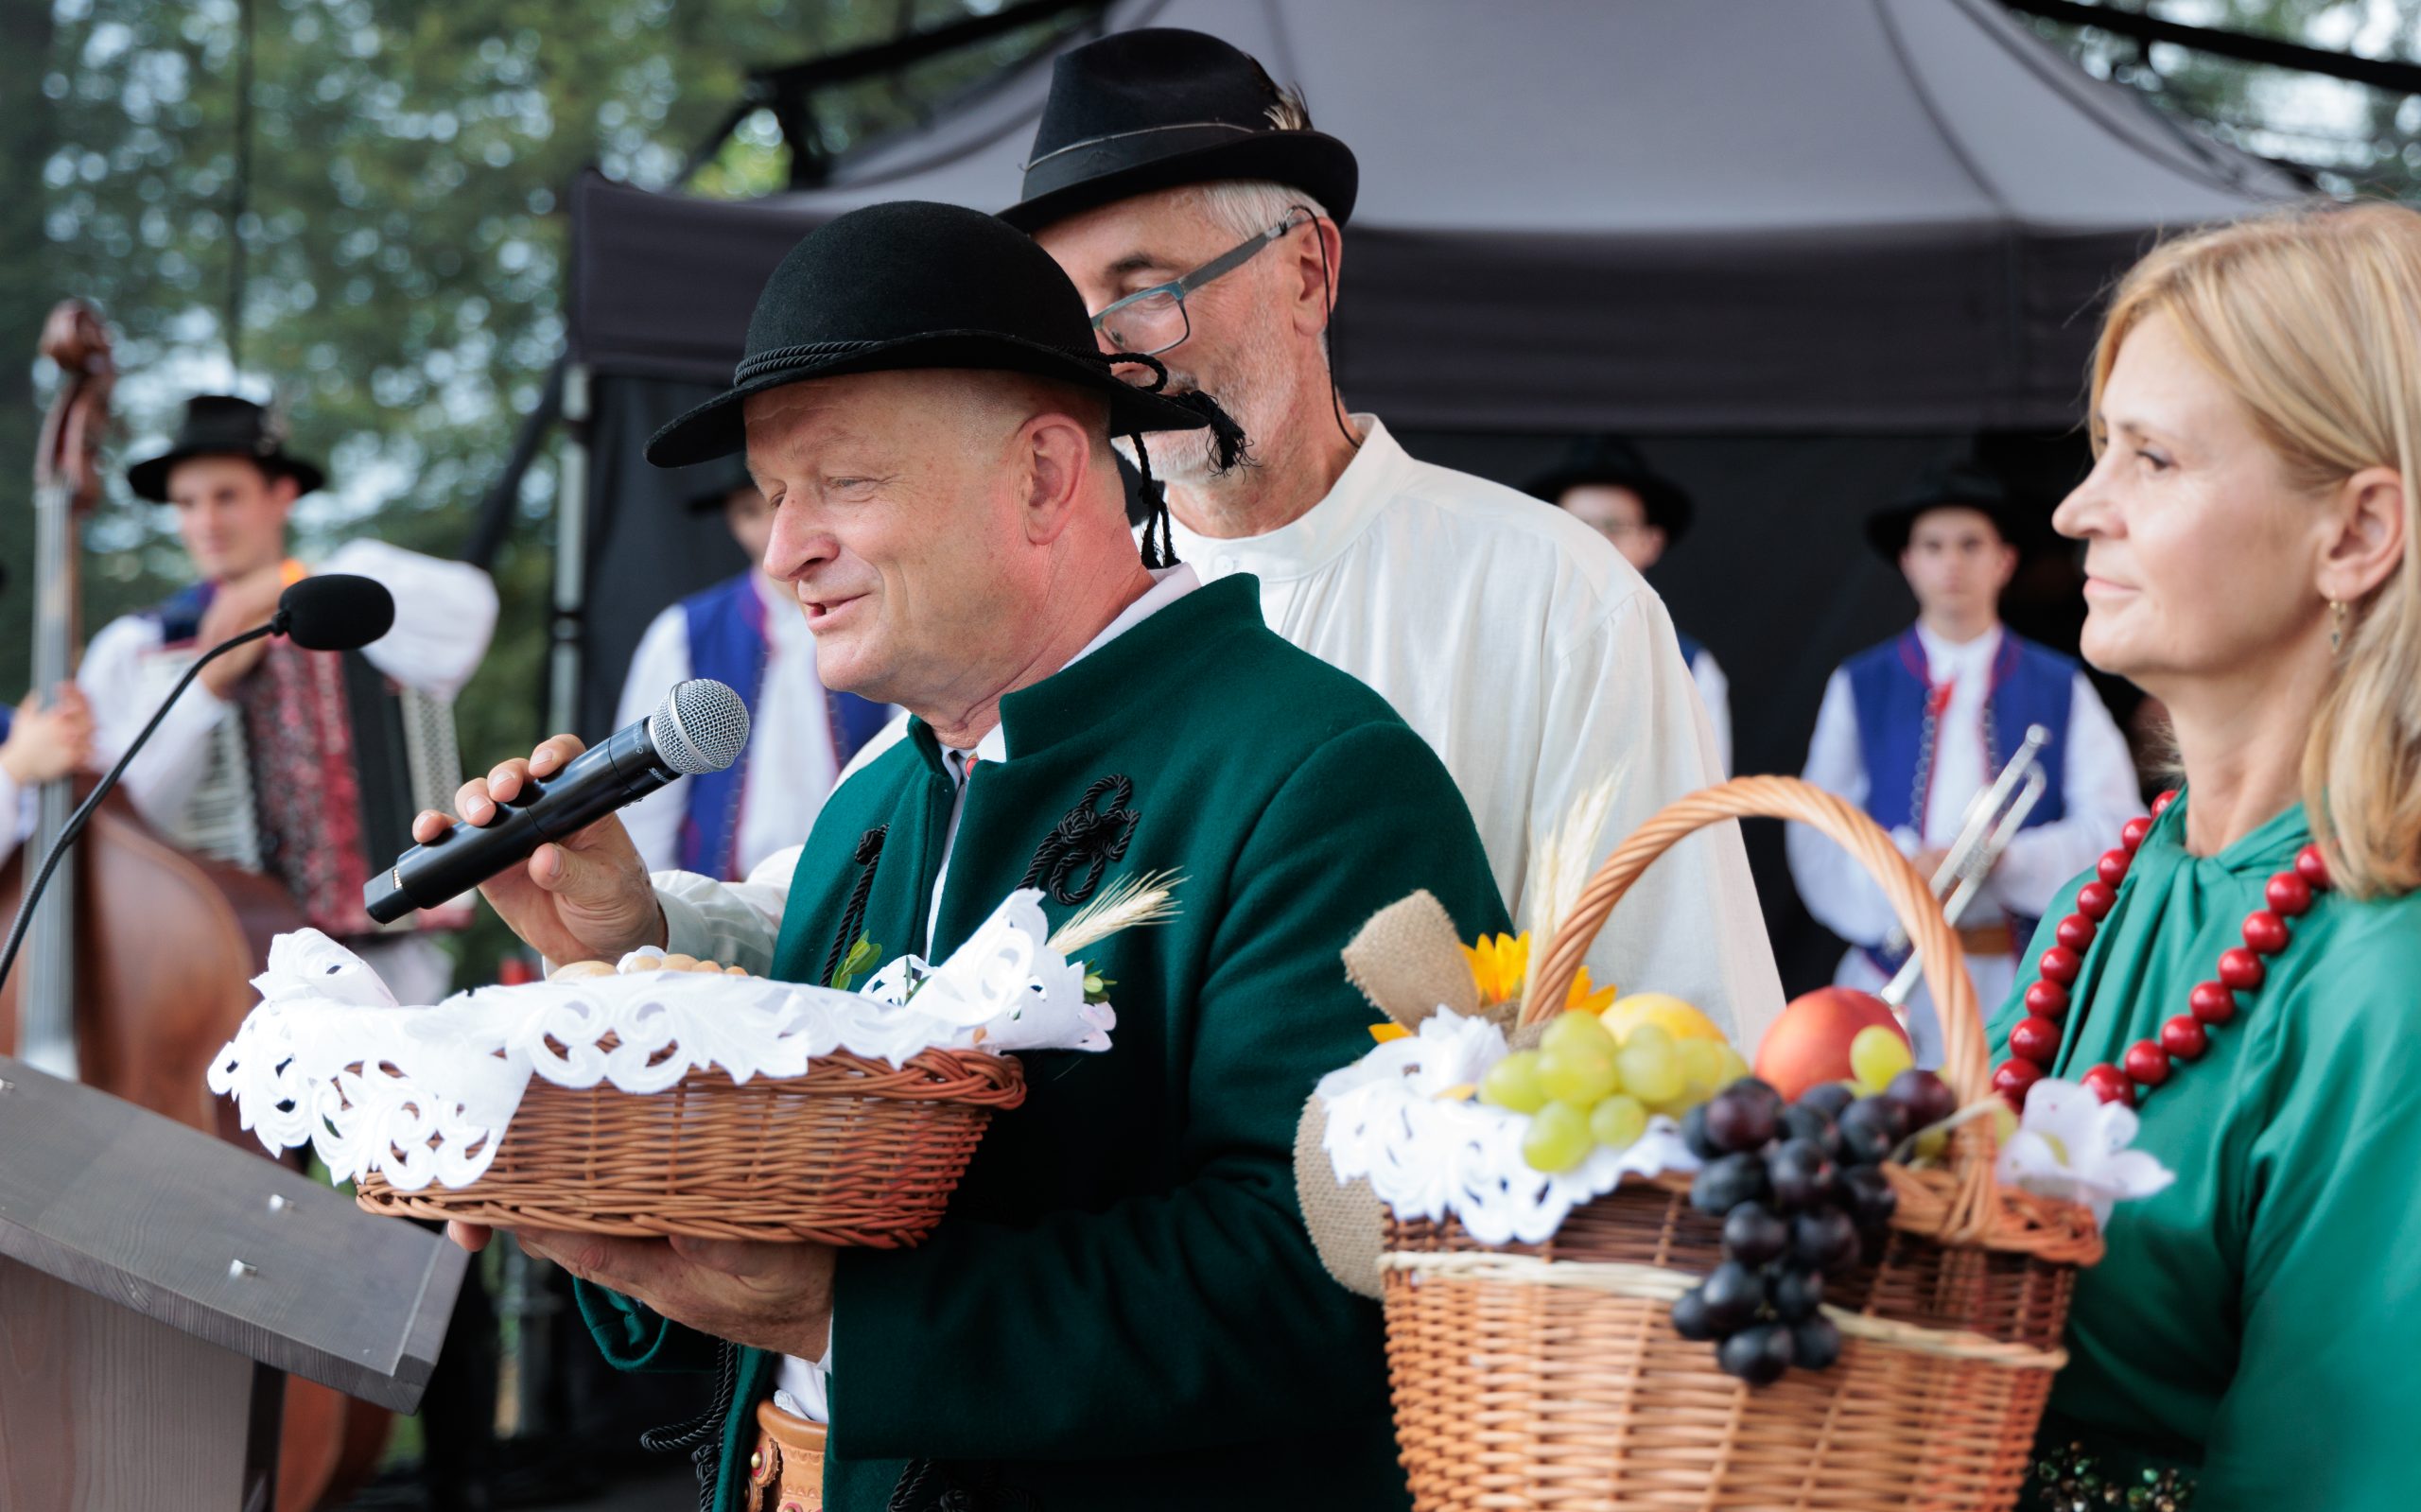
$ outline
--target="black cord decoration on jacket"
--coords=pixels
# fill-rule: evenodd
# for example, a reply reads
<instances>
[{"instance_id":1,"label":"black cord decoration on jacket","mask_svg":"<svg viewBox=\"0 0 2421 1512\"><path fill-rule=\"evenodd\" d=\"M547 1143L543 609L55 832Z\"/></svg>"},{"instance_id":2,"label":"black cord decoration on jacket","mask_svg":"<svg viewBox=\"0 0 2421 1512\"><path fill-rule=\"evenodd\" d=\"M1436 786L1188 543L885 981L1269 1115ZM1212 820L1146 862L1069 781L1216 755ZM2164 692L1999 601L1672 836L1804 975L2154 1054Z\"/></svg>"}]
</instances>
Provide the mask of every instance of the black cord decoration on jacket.
<instances>
[{"instance_id":1,"label":"black cord decoration on jacket","mask_svg":"<svg viewBox=\"0 0 2421 1512\"><path fill-rule=\"evenodd\" d=\"M878 862L887 833L887 825L873 827L861 836L853 856L854 862L862 868L845 910L840 929L833 941L819 981L823 985L831 985L862 930Z\"/></svg>"},{"instance_id":2,"label":"black cord decoration on jacket","mask_svg":"<svg viewBox=\"0 0 2421 1512\"><path fill-rule=\"evenodd\" d=\"M1141 814L1130 806L1135 785L1125 775L1114 774L1097 779L1037 848L1019 887L1045 889L1054 899L1064 905L1081 904L1098 888L1108 867L1124 857ZM1086 873L1080 884L1071 887L1068 881L1082 867ZM1109 806L1097 810L1095 805L1106 794Z\"/></svg>"},{"instance_id":3,"label":"black cord decoration on jacket","mask_svg":"<svg viewBox=\"0 0 2421 1512\"><path fill-rule=\"evenodd\" d=\"M727 1341L718 1341L717 1385L712 1402L705 1414L683 1423L643 1432L639 1436L640 1448L651 1452L689 1451L699 1483L699 1512L713 1512L718 1499L721 1448L723 1431L736 1397L740 1347Z\"/></svg>"}]
</instances>

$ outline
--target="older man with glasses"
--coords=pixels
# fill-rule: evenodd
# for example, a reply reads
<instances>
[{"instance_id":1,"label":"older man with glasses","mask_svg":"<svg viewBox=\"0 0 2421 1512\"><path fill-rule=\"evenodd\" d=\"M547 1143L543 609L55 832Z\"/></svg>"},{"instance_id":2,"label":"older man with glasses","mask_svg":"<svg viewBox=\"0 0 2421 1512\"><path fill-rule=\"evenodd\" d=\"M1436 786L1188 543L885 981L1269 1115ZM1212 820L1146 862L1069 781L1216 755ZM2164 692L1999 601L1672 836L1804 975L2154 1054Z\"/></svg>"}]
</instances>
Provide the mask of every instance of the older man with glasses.
<instances>
[{"instance_id":1,"label":"older man with glasses","mask_svg":"<svg viewBox=\"0 0 2421 1512\"><path fill-rule=\"evenodd\" d=\"M1533 851L1599 782L1614 785L1600 853L1668 800L1721 779L1716 742L1662 601L1596 531L1508 488L1413 460L1373 415L1346 413L1328 368L1327 333L1359 175L1353 155L1247 55L1206 34L1141 28L1105 37L1060 58L1025 172L1022 198L1001 217L1039 239L1086 295L1104 349L1152 355L1167 365L1173 389L1210 393L1251 439L1250 465L1223 470L1202 438L1169 438L1152 447L1148 462L1163 494L1144 530L1155 559L1180 558L1207 579L1253 574L1270 629L1376 688L1440 756L1472 808L1499 885L1519 918ZM1746 1048L1781 1007L1780 987L1737 827L1726 825L1682 842L1615 914L1589 959L1597 982L1677 993L1701 1005Z\"/></svg>"}]
</instances>

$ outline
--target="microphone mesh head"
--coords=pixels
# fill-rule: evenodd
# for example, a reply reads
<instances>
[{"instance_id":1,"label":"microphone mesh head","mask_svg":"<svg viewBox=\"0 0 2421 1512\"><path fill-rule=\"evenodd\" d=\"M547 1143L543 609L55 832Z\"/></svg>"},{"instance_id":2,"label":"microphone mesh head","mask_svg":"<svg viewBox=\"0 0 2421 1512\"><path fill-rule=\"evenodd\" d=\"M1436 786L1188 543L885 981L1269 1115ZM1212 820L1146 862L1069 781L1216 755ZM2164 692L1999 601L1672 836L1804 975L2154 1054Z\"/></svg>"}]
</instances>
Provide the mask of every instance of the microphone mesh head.
<instances>
[{"instance_id":1,"label":"microphone mesh head","mask_svg":"<svg viewBox=\"0 0 2421 1512\"><path fill-rule=\"evenodd\" d=\"M744 703L730 686L711 679L695 679L677 684L649 721L649 735L660 757L676 771L692 775L725 770L740 756L750 733L750 718Z\"/></svg>"}]
</instances>

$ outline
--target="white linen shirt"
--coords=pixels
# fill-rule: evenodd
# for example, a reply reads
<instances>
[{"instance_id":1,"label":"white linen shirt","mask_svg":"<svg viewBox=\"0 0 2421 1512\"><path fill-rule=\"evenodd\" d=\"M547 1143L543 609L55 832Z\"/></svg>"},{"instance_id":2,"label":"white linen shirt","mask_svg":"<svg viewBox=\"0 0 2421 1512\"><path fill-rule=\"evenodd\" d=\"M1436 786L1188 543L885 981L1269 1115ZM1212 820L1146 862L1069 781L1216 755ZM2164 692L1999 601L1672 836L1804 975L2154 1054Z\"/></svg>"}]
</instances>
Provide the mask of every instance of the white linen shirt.
<instances>
[{"instance_id":1,"label":"white linen shirt","mask_svg":"<svg viewBox=\"0 0 2421 1512\"><path fill-rule=\"evenodd\" d=\"M734 862L742 876L781 849L801 843L839 774L827 693L816 672L814 643L797 601L754 569L748 575L766 610L767 661L751 725L739 812ZM691 663L687 611L677 602L656 616L633 654L615 722L618 729L650 716L674 685L697 675ZM685 776L620 809L621 820L652 872L679 866L681 835L692 779Z\"/></svg>"},{"instance_id":2,"label":"white linen shirt","mask_svg":"<svg viewBox=\"0 0 2421 1512\"><path fill-rule=\"evenodd\" d=\"M2125 821L2143 810L2134 768L2125 738L2081 669L2072 688L2067 729L2059 736L2064 818L2017 832L1960 921L1962 927L2041 915L2056 893L2115 843ZM1947 846L1957 838L1969 804L1998 773L1987 768L1982 714L2003 633L1998 629L1960 645L1920 624L1916 630L1933 685L1950 686L1950 698L1937 724L1935 765L1921 832L1907 825L1892 833L1904 855ZM1878 887L1849 853L1815 829L1795 823L1786 827L1785 847L1794 881L1811 916L1852 945L1837 969L1837 983L1876 992L1888 981L1858 947L1882 945L1893 928L1895 917ZM1872 790L1847 671L1837 669L1828 681L1802 776L1862 808ZM2008 995L2015 979L2016 956L1970 958L1970 975L1988 1017ZM1920 1060L1938 1064L1940 1042L1929 994L1921 984L1907 1006ZM1995 731L2004 761L2015 752L2024 731Z\"/></svg>"},{"instance_id":3,"label":"white linen shirt","mask_svg":"<svg viewBox=\"0 0 2421 1512\"><path fill-rule=\"evenodd\" d=\"M1365 443L1327 496L1300 518L1263 536L1219 540L1174 527L1176 553L1210 581L1241 571L1259 577L1265 621L1278 634L1374 687L1437 754L1468 801L1500 888L1520 928L1539 930L1523 898L1531 855L1593 785L1614 778L1613 799L1593 859L1600 859L1667 802L1724 780L1716 741L1662 600L1601 534L1561 511L1506 487L1411 458L1373 415L1355 415ZM1781 988L1737 824L1724 823L1682 840L1616 907L1587 957L1595 984L1673 993L1703 1008L1747 1053L1782 1005Z\"/></svg>"},{"instance_id":4,"label":"white linen shirt","mask_svg":"<svg viewBox=\"0 0 2421 1512\"><path fill-rule=\"evenodd\" d=\"M1689 665L1692 679L1708 715L1716 745L1717 770L1727 775L1733 772L1733 737L1727 676L1711 652L1701 647Z\"/></svg>"}]
</instances>

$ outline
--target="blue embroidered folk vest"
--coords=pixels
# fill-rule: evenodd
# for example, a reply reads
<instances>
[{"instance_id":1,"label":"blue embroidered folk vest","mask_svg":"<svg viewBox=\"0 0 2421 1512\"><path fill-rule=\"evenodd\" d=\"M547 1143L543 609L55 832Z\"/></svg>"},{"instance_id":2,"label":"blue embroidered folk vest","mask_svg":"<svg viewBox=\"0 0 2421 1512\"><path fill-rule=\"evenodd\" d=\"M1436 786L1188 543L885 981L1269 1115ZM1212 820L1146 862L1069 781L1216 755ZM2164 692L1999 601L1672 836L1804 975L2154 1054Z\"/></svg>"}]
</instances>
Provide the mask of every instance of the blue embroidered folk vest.
<instances>
[{"instance_id":1,"label":"blue embroidered folk vest","mask_svg":"<svg viewBox=\"0 0 2421 1512\"><path fill-rule=\"evenodd\" d=\"M692 676L718 680L734 688L756 719L760 709L768 651L766 606L748 571L683 600ZM689 778L680 840L681 869L726 880L740 878L737 854L740 810L753 747L728 769ZM827 690L824 697L837 767L845 767L856 752L889 721L892 707L847 693Z\"/></svg>"},{"instance_id":2,"label":"blue embroidered folk vest","mask_svg":"<svg viewBox=\"0 0 2421 1512\"><path fill-rule=\"evenodd\" d=\"M1861 750L1869 778L1866 810L1885 829L1907 826L1921 831L1934 771L1935 720L1948 691L1931 685L1923 646L1913 628L1852 658L1844 667L1852 690ZM2040 756L2049 785L2020 827L2030 828L2063 818L2065 743L2078 665L2074 660L2003 630L1984 705L1985 775L1988 782L2022 742L2028 726L2040 723L2051 734ZM1882 969L1895 970L1900 961L1870 947L1868 954ZM2022 941L2033 921L2012 920Z\"/></svg>"}]
</instances>

